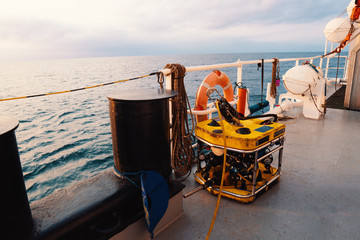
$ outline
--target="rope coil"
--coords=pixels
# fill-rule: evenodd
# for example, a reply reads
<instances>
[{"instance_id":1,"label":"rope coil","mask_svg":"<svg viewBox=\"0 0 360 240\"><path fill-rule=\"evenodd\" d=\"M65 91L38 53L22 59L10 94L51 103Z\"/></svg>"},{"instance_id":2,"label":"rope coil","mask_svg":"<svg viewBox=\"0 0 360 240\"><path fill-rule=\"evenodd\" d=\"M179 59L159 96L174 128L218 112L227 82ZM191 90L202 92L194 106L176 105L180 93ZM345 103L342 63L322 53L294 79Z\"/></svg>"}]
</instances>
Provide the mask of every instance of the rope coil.
<instances>
[{"instance_id":1,"label":"rope coil","mask_svg":"<svg viewBox=\"0 0 360 240\"><path fill-rule=\"evenodd\" d=\"M178 94L172 101L172 114L173 118L172 123L172 166L175 172L175 177L181 177L186 176L182 179L186 179L190 175L193 162L193 160L195 157L195 153L192 147L192 129L190 132L190 127L188 123L188 115L187 108L191 109L190 103L187 96L184 83L184 78L186 71L185 67L179 64L168 64L164 67L171 70L172 89L178 92ZM195 121L191 114L192 126L194 126Z\"/></svg>"},{"instance_id":2,"label":"rope coil","mask_svg":"<svg viewBox=\"0 0 360 240\"><path fill-rule=\"evenodd\" d=\"M277 82L278 78L280 81L279 74L280 72L279 59L275 58L272 59L274 59L272 69L272 77L271 86L270 95L272 98L276 98L277 94Z\"/></svg>"}]
</instances>

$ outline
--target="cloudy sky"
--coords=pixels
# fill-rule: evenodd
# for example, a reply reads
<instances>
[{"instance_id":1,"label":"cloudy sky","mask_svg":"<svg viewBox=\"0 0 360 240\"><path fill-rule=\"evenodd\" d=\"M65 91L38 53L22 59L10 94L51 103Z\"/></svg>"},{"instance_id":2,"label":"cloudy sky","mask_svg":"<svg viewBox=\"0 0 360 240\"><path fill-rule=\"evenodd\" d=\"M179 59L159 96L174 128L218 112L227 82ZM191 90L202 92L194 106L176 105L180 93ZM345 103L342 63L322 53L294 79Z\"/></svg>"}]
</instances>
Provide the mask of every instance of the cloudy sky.
<instances>
[{"instance_id":1,"label":"cloudy sky","mask_svg":"<svg viewBox=\"0 0 360 240\"><path fill-rule=\"evenodd\" d=\"M335 17L346 8L351 0L147 0L63 0L59 1L45 0L0 0L0 61L53 59L116 56L206 53L232 53L255 52L298 51L323 51L324 40L323 29L329 20Z\"/></svg>"}]
</instances>

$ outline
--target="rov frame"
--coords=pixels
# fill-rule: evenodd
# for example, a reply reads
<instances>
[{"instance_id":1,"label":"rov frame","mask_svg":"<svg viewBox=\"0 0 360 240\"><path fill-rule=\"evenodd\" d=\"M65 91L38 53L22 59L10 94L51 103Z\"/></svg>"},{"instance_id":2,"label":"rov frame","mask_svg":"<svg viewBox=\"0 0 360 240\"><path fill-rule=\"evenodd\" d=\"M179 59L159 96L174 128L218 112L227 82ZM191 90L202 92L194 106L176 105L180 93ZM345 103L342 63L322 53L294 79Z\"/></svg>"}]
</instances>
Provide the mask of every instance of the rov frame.
<instances>
[{"instance_id":1,"label":"rov frame","mask_svg":"<svg viewBox=\"0 0 360 240\"><path fill-rule=\"evenodd\" d=\"M222 195L223 196L245 203L249 203L254 201L258 195L267 190L273 185L280 180L282 162L284 142L285 142L285 133L283 135L255 149L251 150L243 150L231 148L226 148L229 150L241 153L250 154L254 154L255 156L253 161L254 169L252 179L252 190L247 194L236 193L223 188ZM267 181L263 184L257 187L258 183L257 175L257 171L259 168L259 162L278 151L278 164L277 168L271 166L273 170L277 171L273 175L271 179ZM206 181L200 174L201 164L199 160L197 171L194 172L194 178L199 184L204 185ZM220 145L216 145L209 142L197 136L196 137L200 142L205 144L210 147L214 147L224 149L224 147ZM216 195L219 194L220 186L214 185L207 187L208 191ZM258 157L260 151L267 148L271 148L269 152L260 157Z\"/></svg>"}]
</instances>

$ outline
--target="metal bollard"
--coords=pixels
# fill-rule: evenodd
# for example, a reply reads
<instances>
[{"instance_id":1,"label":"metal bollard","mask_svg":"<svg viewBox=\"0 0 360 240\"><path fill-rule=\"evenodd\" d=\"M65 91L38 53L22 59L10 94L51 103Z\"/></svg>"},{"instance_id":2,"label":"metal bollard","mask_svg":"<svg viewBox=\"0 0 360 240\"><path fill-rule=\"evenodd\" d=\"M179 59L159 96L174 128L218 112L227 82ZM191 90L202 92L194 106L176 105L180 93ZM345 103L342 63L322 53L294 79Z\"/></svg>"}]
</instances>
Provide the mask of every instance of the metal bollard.
<instances>
[{"instance_id":1,"label":"metal bollard","mask_svg":"<svg viewBox=\"0 0 360 240\"><path fill-rule=\"evenodd\" d=\"M120 90L108 95L114 158L114 169L117 176L121 177L123 173L135 173L141 170L153 170L159 172L165 179L169 179L171 172L170 137L169 108L169 98L175 97L177 93L171 90L157 89L137 89L133 90Z\"/></svg>"},{"instance_id":2,"label":"metal bollard","mask_svg":"<svg viewBox=\"0 0 360 240\"><path fill-rule=\"evenodd\" d=\"M1 191L2 201L1 210L5 226L2 232L2 238L7 239L25 239L29 238L34 226L31 212L25 186L16 140L15 131L19 124L18 120L10 117L0 116L0 160L2 168L1 175Z\"/></svg>"}]
</instances>

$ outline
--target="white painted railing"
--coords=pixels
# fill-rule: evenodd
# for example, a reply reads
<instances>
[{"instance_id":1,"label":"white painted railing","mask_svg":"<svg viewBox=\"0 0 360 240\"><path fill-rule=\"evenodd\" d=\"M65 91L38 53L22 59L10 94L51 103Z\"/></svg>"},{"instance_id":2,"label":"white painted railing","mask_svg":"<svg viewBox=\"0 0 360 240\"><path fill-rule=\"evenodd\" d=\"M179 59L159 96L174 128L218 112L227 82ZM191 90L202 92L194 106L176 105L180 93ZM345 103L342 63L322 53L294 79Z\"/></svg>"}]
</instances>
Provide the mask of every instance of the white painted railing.
<instances>
[{"instance_id":1,"label":"white painted railing","mask_svg":"<svg viewBox=\"0 0 360 240\"><path fill-rule=\"evenodd\" d=\"M243 78L242 69L243 65L249 65L261 63L263 61L261 60L241 61L240 58L237 62L218 64L208 65L194 66L186 67L186 72L191 72L218 69L236 67L237 69L237 83L240 84ZM300 63L300 61L309 61L312 65L315 58L320 60L319 66L322 70L323 59L327 59L327 66L325 69L327 75L329 69L329 59L335 57L334 55L332 56L328 56L324 58L321 56L308 57L294 58L289 58L279 59L279 62L295 62L294 66L298 66ZM218 110L212 105L214 104L210 103L208 105L208 109L199 111L192 110L192 114L197 115L201 115L210 114ZM166 81L165 79L166 88L171 90L171 78L170 69L163 69L159 70L164 74ZM270 63L274 62L274 59L265 59L263 63ZM344 69L344 74L343 78L345 78L345 74L347 66L346 63ZM232 104L236 104L236 100L230 103Z\"/></svg>"},{"instance_id":2,"label":"white painted railing","mask_svg":"<svg viewBox=\"0 0 360 240\"><path fill-rule=\"evenodd\" d=\"M202 71L206 70L217 69L236 67L238 71L237 74L237 82L240 83L242 82L242 66L261 63L261 60L241 61L240 62L240 58L237 62L218 64L208 65L194 66L186 67L186 72ZM323 58L321 57L323 56L313 56L315 57L311 57L291 58L279 59L280 62L295 62L294 66L298 66L301 60L302 61L307 60L312 64L315 59L320 59L320 69L328 71L330 69L328 65L329 65L329 60L330 58L334 58L334 56L330 56ZM167 88L171 89L171 79L170 70L168 69L161 69L163 70L159 70L166 76L166 84ZM327 67L324 69L322 69L322 65L323 59L327 59ZM273 59L266 59L265 58L264 63L271 63L275 60ZM345 67L340 69L344 69L344 72L346 72L346 64L345 63ZM346 59L347 61L347 56L341 56L341 57Z\"/></svg>"},{"instance_id":3,"label":"white painted railing","mask_svg":"<svg viewBox=\"0 0 360 240\"><path fill-rule=\"evenodd\" d=\"M330 62L330 59L333 59L331 58L327 58L326 68L324 70L323 68L325 78L328 79L328 83L335 83L339 84L341 79L342 84L343 83L346 83L346 73L348 65L348 56L340 56L340 58L344 58L344 61L343 66L340 66L341 62L338 67L331 67L329 66ZM328 77L329 70L331 70L331 69L335 70L336 69L343 71L342 75L341 77L340 73L339 71L338 78L338 79ZM335 58L334 60L338 61L338 57L332 57Z\"/></svg>"}]
</instances>

